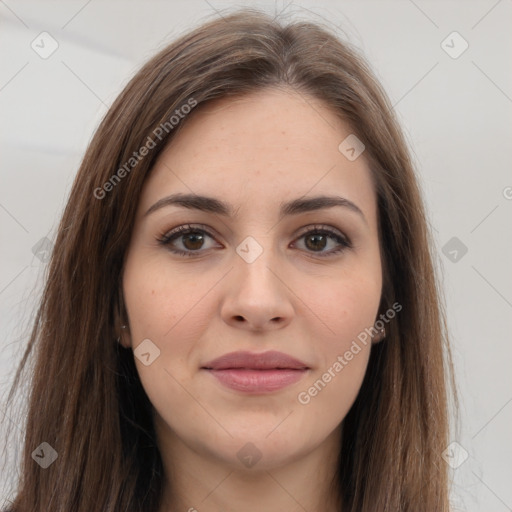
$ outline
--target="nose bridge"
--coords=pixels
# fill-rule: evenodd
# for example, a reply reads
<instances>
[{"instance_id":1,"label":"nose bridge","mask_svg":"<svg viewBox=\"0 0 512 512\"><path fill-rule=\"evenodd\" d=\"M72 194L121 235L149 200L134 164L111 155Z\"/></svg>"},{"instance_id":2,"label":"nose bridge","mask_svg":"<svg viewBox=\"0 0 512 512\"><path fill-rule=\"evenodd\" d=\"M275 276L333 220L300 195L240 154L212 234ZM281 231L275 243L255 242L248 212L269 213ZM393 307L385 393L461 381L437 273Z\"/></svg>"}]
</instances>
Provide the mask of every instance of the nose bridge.
<instances>
[{"instance_id":1,"label":"nose bridge","mask_svg":"<svg viewBox=\"0 0 512 512\"><path fill-rule=\"evenodd\" d=\"M236 248L238 259L236 263L237 271L236 273L240 280L248 281L251 285L260 285L259 288L266 289L273 286L276 279L274 273L278 265L276 251L273 245L272 236L268 235L262 236L260 235L257 240L254 236L247 236Z\"/></svg>"},{"instance_id":2,"label":"nose bridge","mask_svg":"<svg viewBox=\"0 0 512 512\"><path fill-rule=\"evenodd\" d=\"M241 319L247 321L247 326L256 329L260 329L286 325L293 316L293 307L287 292L287 288L283 283L283 278L279 276L281 269L277 252L273 244L273 238L269 235L262 236L258 235L259 239L248 235L236 248L235 267L231 275L232 280L223 307L223 316L228 323L235 322L238 326Z\"/></svg>"}]
</instances>

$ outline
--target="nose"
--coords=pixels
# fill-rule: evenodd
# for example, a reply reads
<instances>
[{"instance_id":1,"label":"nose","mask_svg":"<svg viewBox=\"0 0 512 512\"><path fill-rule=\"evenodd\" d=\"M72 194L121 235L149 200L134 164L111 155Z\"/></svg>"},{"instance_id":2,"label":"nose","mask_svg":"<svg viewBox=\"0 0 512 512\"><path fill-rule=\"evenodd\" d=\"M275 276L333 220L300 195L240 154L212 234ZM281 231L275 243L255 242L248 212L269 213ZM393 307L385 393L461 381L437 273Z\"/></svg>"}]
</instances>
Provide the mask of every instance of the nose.
<instances>
[{"instance_id":1,"label":"nose","mask_svg":"<svg viewBox=\"0 0 512 512\"><path fill-rule=\"evenodd\" d=\"M224 321L234 327L255 331L274 330L283 328L290 323L294 313L294 309L291 299L294 295L276 259L270 249L265 249L253 262L248 262L237 254L234 261L235 268L228 274L221 314Z\"/></svg>"}]
</instances>

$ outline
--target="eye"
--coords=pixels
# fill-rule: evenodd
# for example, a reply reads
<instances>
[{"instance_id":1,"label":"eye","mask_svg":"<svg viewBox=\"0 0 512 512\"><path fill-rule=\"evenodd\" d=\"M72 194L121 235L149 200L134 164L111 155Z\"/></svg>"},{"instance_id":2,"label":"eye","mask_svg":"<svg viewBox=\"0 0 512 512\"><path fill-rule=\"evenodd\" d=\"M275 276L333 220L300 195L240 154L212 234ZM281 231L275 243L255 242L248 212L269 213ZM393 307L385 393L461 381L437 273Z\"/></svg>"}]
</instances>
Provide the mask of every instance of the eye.
<instances>
[{"instance_id":1,"label":"eye","mask_svg":"<svg viewBox=\"0 0 512 512\"><path fill-rule=\"evenodd\" d=\"M171 231L160 236L157 240L160 244L165 246L173 253L184 256L192 256L201 252L201 248L206 250L212 247L204 247L205 240L215 238L207 230L202 227L195 227L191 225L184 225L178 227ZM342 252L348 248L352 248L352 244L350 240L339 232L328 227L320 226L315 226L299 236L298 240L304 239L304 244L306 252L317 254L321 257L327 257ZM334 241L334 248L327 251L323 250ZM174 245L177 240L183 248L179 248Z\"/></svg>"},{"instance_id":2,"label":"eye","mask_svg":"<svg viewBox=\"0 0 512 512\"><path fill-rule=\"evenodd\" d=\"M352 244L350 240L339 232L328 227L320 226L314 226L314 227L301 235L297 240L304 239L304 244L306 248L307 252L312 252L319 255L321 257L328 257L339 253L349 248L352 248ZM333 249L326 251L323 250L329 245L329 241L333 241L336 242Z\"/></svg>"},{"instance_id":3,"label":"eye","mask_svg":"<svg viewBox=\"0 0 512 512\"><path fill-rule=\"evenodd\" d=\"M213 239L213 237L209 232L202 228L196 227L189 225L183 225L158 238L158 242L163 245L167 246L170 251L176 254L186 256L192 256L200 250L203 246L205 239L209 238ZM177 248L173 246L175 240L178 240L184 248L184 249Z\"/></svg>"}]
</instances>

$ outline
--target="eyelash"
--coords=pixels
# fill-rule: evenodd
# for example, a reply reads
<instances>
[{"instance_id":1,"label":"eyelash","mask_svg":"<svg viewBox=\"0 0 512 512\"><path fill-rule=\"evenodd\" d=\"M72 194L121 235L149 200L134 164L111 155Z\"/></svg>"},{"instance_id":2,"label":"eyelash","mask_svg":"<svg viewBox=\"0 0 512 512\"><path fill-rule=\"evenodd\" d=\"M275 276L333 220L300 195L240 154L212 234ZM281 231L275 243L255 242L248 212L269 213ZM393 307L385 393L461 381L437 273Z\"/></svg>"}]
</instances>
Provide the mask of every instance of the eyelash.
<instances>
[{"instance_id":1,"label":"eyelash","mask_svg":"<svg viewBox=\"0 0 512 512\"><path fill-rule=\"evenodd\" d=\"M203 251L199 250L195 251L187 251L169 247L172 241L186 234L205 234L211 238L215 238L209 231L199 226L183 225L169 232L164 233L156 239L161 245L165 246L172 252L181 256L192 257ZM342 246L326 253L311 251L306 252L317 255L321 258L330 257L353 247L351 241L347 238L342 236L337 232L327 227L315 225L308 231L301 234L298 239L302 238L308 235L315 234L319 234L328 235Z\"/></svg>"}]
</instances>

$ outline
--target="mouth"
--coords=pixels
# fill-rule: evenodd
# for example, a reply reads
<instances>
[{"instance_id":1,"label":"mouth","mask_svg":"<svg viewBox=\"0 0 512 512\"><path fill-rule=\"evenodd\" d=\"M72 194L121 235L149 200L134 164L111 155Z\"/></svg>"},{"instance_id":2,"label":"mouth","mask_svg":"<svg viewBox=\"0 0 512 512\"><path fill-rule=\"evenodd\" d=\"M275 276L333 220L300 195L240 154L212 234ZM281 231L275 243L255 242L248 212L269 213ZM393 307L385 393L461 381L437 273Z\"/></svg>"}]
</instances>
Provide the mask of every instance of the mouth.
<instances>
[{"instance_id":1,"label":"mouth","mask_svg":"<svg viewBox=\"0 0 512 512\"><path fill-rule=\"evenodd\" d=\"M209 373L224 386L237 391L253 394L267 393L279 390L299 381L309 372L310 367L303 362L284 353L273 351L258 354L247 352L235 352L227 354L205 364L201 369Z\"/></svg>"},{"instance_id":2,"label":"mouth","mask_svg":"<svg viewBox=\"0 0 512 512\"><path fill-rule=\"evenodd\" d=\"M227 369L221 370L205 369L223 385L233 390L251 394L259 394L277 391L297 382L302 379L309 370L287 369L273 369L261 370L237 368L235 369Z\"/></svg>"}]
</instances>

